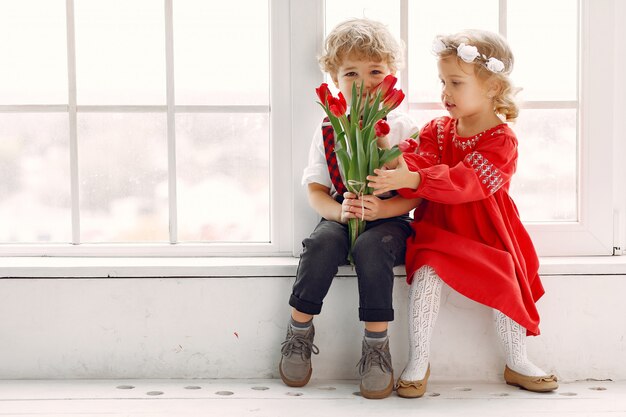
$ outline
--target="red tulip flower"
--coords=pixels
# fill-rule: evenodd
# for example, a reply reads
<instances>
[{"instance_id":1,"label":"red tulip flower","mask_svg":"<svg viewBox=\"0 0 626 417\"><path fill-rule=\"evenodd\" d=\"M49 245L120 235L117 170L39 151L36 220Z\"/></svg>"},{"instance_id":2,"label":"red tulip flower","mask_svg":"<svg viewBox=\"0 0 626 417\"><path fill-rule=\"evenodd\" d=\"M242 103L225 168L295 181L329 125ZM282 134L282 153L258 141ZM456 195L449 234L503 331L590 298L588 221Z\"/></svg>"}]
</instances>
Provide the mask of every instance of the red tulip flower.
<instances>
[{"instance_id":1,"label":"red tulip flower","mask_svg":"<svg viewBox=\"0 0 626 417\"><path fill-rule=\"evenodd\" d=\"M375 134L378 137L382 137L387 135L390 131L390 127L388 123L383 119L379 119L374 126Z\"/></svg>"},{"instance_id":2,"label":"red tulip flower","mask_svg":"<svg viewBox=\"0 0 626 417\"><path fill-rule=\"evenodd\" d=\"M392 76L391 74L386 76L382 82L378 85L377 89L381 91L381 96L382 100L385 100L388 95L393 90L395 85L397 81L397 79L393 74Z\"/></svg>"},{"instance_id":3,"label":"red tulip flower","mask_svg":"<svg viewBox=\"0 0 626 417\"><path fill-rule=\"evenodd\" d=\"M404 153L413 153L417 150L418 146L418 142L414 139L413 138L409 138L402 141L398 144L398 148Z\"/></svg>"},{"instance_id":4,"label":"red tulip flower","mask_svg":"<svg viewBox=\"0 0 626 417\"><path fill-rule=\"evenodd\" d=\"M405 95L402 90L392 89L394 90L389 91L387 96L383 99L383 106L388 108L388 112L398 107L405 97Z\"/></svg>"},{"instance_id":5,"label":"red tulip flower","mask_svg":"<svg viewBox=\"0 0 626 417\"><path fill-rule=\"evenodd\" d=\"M328 84L326 83L322 83L319 88L316 88L315 90L321 103L325 105L328 101L328 97L330 96L332 97L329 91Z\"/></svg>"},{"instance_id":6,"label":"red tulip flower","mask_svg":"<svg viewBox=\"0 0 626 417\"><path fill-rule=\"evenodd\" d=\"M347 109L347 103L343 95L340 91L338 96L340 97L336 98L329 94L328 99L329 109L332 114L336 117L341 117L346 113Z\"/></svg>"}]
</instances>

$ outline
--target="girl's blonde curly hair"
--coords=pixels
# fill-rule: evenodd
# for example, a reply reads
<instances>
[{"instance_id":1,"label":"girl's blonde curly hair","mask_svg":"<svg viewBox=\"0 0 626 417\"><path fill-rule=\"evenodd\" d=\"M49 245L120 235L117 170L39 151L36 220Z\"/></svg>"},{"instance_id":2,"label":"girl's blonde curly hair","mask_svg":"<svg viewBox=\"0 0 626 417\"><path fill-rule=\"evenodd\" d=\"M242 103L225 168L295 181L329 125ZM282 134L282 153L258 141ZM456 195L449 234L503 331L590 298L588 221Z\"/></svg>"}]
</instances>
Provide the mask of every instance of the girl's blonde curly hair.
<instances>
[{"instance_id":1,"label":"girl's blonde curly hair","mask_svg":"<svg viewBox=\"0 0 626 417\"><path fill-rule=\"evenodd\" d=\"M436 37L444 44L445 48L435 53L441 58L454 55L460 63L462 59L457 54L457 48L462 43L476 47L480 56L473 61L476 76L483 81L494 79L500 82L501 87L494 98L494 111L503 116L507 122L516 120L519 114L519 107L513 97L521 90L515 87L509 77L514 65L514 56L506 40L499 34L488 31L472 29L449 35ZM493 72L487 68L486 61L490 58L496 58L504 64L504 69L499 72Z\"/></svg>"},{"instance_id":2,"label":"girl's blonde curly hair","mask_svg":"<svg viewBox=\"0 0 626 417\"><path fill-rule=\"evenodd\" d=\"M362 19L351 19L337 25L328 35L325 41L324 51L318 58L321 70L332 75L336 74L344 59L351 56L355 56L361 59L368 59L375 62L384 61L393 73L402 67L404 55L402 43L396 40L384 24L370 19L360 18Z\"/></svg>"}]
</instances>

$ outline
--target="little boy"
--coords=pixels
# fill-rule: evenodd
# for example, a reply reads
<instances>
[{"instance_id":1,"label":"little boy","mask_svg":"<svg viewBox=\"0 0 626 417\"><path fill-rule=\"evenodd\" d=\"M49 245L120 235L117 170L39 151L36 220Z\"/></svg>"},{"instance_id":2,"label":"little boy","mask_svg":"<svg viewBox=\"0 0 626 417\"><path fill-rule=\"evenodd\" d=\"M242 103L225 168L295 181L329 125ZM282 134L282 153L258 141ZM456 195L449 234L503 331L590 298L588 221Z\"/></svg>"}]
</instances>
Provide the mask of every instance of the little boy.
<instances>
[{"instance_id":1,"label":"little boy","mask_svg":"<svg viewBox=\"0 0 626 417\"><path fill-rule=\"evenodd\" d=\"M388 322L393 320L392 294L394 277L393 267L405 263L405 241L411 232L408 212L417 205L417 200L404 199L397 195L381 198L370 195L358 199L356 195L346 192L343 196L335 193L338 188L331 179L341 181L338 175L329 175L329 168L334 152L326 153L321 125L314 135L302 181L307 187L309 202L322 218L310 237L303 241L303 250L289 303L292 308L291 317L281 351L282 355L279 367L281 378L287 386L300 387L306 385L311 377L311 354L319 352L313 343L314 335L313 316L321 312L323 300L340 265L346 265L349 248L348 219L362 216L367 221L365 230L358 238L352 251L358 280L359 296L359 320L366 322L359 370L361 378L360 391L364 398L385 398L391 393L394 384L392 365L387 334ZM327 36L324 53L319 59L321 69L329 75L350 104L353 83L364 84L366 91L373 91L387 75L395 73L402 60L404 51L382 23L366 19L353 19L340 24ZM378 143L382 147L389 147L408 137L418 129L409 117L398 112L392 112L386 117L392 131Z\"/></svg>"}]
</instances>

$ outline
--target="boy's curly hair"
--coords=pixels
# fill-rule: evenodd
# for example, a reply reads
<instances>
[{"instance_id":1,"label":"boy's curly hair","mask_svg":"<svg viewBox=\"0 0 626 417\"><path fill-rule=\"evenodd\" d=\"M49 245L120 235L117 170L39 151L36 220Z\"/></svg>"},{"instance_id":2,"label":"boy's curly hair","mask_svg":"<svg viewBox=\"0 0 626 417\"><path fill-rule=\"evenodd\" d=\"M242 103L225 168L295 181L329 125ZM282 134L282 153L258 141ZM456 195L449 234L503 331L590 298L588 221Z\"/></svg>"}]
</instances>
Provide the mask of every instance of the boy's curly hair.
<instances>
[{"instance_id":1,"label":"boy's curly hair","mask_svg":"<svg viewBox=\"0 0 626 417\"><path fill-rule=\"evenodd\" d=\"M327 36L323 53L318 59L321 69L331 75L336 74L344 59L352 55L361 58L371 59L376 62L385 61L393 73L400 69L403 63L403 44L394 38L386 26L379 22L368 19L362 18L360 19L351 19L343 22L336 26Z\"/></svg>"},{"instance_id":2,"label":"boy's curly hair","mask_svg":"<svg viewBox=\"0 0 626 417\"><path fill-rule=\"evenodd\" d=\"M496 113L504 116L507 121L515 121L519 114L519 107L513 97L521 90L515 87L509 77L514 65L514 56L506 40L501 35L488 31L471 29L453 34L436 37L447 47L436 54L441 58L454 55L459 62L463 62L457 54L457 47L462 43L475 46L482 58L474 61L475 76L484 81L494 77L500 82L501 88L494 98L494 109ZM504 69L500 72L492 72L485 65L483 59L496 58L504 64Z\"/></svg>"}]
</instances>

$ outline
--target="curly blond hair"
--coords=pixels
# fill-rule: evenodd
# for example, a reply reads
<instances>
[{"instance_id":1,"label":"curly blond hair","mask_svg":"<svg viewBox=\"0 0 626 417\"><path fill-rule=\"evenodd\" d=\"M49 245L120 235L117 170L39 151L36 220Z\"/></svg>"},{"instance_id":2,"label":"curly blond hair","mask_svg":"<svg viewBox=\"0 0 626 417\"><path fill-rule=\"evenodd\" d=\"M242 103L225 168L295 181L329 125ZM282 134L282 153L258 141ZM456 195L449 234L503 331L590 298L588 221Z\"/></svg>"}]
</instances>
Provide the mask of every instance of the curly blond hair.
<instances>
[{"instance_id":1,"label":"curly blond hair","mask_svg":"<svg viewBox=\"0 0 626 417\"><path fill-rule=\"evenodd\" d=\"M498 81L501 87L494 98L494 111L503 116L507 122L515 121L519 114L519 107L514 98L521 89L514 86L509 76L513 69L514 63L514 56L505 38L498 34L489 31L470 29L458 33L437 37L443 44L445 48L435 53L441 58L455 55L459 63L463 62L457 54L457 48L462 43L473 46L478 49L479 56L473 63L476 75L480 80L485 81L494 79ZM493 72L487 68L486 61L490 58L496 58L504 64L503 70L499 72Z\"/></svg>"},{"instance_id":2,"label":"curly blond hair","mask_svg":"<svg viewBox=\"0 0 626 417\"><path fill-rule=\"evenodd\" d=\"M350 56L355 56L362 59L369 59L376 62L383 61L387 64L392 72L396 72L403 65L404 53L404 46L400 41L396 40L384 24L370 19L360 18L362 19L350 19L339 24L329 33L325 41L324 51L318 58L321 70L335 76L344 59Z\"/></svg>"}]
</instances>

